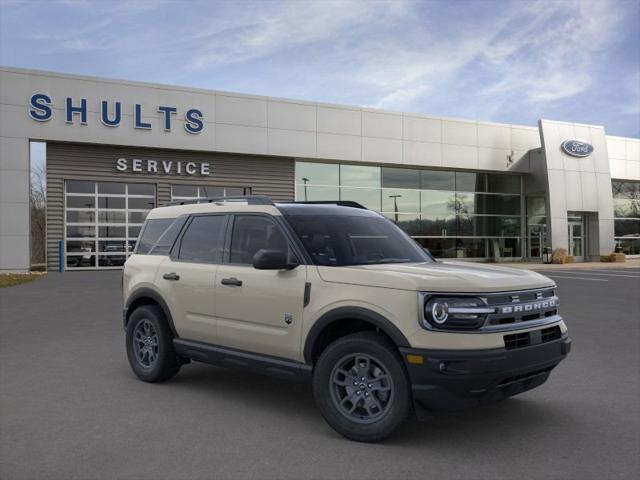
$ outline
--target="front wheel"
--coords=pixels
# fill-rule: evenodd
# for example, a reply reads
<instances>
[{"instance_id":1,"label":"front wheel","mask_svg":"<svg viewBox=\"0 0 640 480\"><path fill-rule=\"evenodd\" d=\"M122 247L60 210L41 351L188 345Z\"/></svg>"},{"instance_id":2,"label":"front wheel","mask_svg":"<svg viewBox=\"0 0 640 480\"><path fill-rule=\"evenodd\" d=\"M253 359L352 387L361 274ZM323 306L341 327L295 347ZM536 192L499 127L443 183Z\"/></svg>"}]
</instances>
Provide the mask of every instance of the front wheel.
<instances>
[{"instance_id":1,"label":"front wheel","mask_svg":"<svg viewBox=\"0 0 640 480\"><path fill-rule=\"evenodd\" d=\"M326 348L316 364L313 382L315 398L322 415L332 428L349 439L366 442L373 442L381 440L393 433L403 422L411 412L411 399L409 382L400 358L394 345L384 337L372 332L363 332L346 336L337 340Z\"/></svg>"},{"instance_id":2,"label":"front wheel","mask_svg":"<svg viewBox=\"0 0 640 480\"><path fill-rule=\"evenodd\" d=\"M128 360L133 371L141 380L148 382L158 382L170 379L177 374L180 368L180 363L173 346L173 337L165 318L163 311L157 305L145 305L138 308L131 314L127 324L126 337L126 348Z\"/></svg>"}]
</instances>

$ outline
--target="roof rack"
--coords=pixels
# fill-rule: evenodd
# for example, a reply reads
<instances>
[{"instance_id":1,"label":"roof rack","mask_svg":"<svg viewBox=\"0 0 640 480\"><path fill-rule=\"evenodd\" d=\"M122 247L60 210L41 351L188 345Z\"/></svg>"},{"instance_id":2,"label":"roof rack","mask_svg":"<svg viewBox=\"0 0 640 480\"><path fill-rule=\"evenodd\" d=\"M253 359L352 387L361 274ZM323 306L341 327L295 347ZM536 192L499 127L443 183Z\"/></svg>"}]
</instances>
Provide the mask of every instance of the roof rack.
<instances>
[{"instance_id":1,"label":"roof rack","mask_svg":"<svg viewBox=\"0 0 640 480\"><path fill-rule=\"evenodd\" d=\"M299 204L316 204L320 205L325 204L350 207L368 210L365 206L357 202L348 200L342 200L332 201L328 200L326 201L296 201L290 203Z\"/></svg>"},{"instance_id":2,"label":"roof rack","mask_svg":"<svg viewBox=\"0 0 640 480\"><path fill-rule=\"evenodd\" d=\"M174 201L166 203L162 206L188 205L190 204L209 203L222 203L230 201L233 202L247 202L248 205L274 205L273 201L268 196L254 195L249 195L245 196L230 196L206 197Z\"/></svg>"}]
</instances>

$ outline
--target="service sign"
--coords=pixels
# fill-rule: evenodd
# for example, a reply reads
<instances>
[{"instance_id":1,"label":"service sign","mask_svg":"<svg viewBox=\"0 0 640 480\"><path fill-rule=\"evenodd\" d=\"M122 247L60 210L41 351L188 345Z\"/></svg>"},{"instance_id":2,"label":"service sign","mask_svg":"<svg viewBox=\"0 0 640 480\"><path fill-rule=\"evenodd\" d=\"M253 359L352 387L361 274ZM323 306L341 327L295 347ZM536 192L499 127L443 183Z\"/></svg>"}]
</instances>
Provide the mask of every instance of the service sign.
<instances>
[{"instance_id":1,"label":"service sign","mask_svg":"<svg viewBox=\"0 0 640 480\"><path fill-rule=\"evenodd\" d=\"M128 173L133 173L175 175L200 176L208 176L212 173L209 162L201 162L166 160L159 160L118 158L115 163L115 168L117 172Z\"/></svg>"},{"instance_id":2,"label":"service sign","mask_svg":"<svg viewBox=\"0 0 640 480\"><path fill-rule=\"evenodd\" d=\"M590 155L594 151L594 147L590 144L586 142L579 140L573 139L564 141L561 145L562 150L567 154L576 157L586 157Z\"/></svg>"}]
</instances>

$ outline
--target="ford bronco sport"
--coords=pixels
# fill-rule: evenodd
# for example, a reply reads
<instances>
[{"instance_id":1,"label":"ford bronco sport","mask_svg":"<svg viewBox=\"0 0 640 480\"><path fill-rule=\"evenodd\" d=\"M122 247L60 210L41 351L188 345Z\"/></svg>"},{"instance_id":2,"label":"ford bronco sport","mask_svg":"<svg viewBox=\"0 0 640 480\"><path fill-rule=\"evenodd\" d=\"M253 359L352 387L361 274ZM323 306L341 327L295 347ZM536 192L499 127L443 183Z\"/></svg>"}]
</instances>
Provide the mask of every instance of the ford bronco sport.
<instances>
[{"instance_id":1,"label":"ford bronco sport","mask_svg":"<svg viewBox=\"0 0 640 480\"><path fill-rule=\"evenodd\" d=\"M311 381L319 410L331 427L348 438L360 441L376 441L390 435L414 410L420 417L432 410L457 408L496 401L542 385L571 348L566 326L559 314L554 282L537 273L504 267L436 260L388 219L353 202L272 203L268 197L253 196L203 199L156 208L149 213L133 255L126 261L123 278L126 349L131 368L142 381L155 382L171 379L186 362L197 361Z\"/></svg>"}]
</instances>

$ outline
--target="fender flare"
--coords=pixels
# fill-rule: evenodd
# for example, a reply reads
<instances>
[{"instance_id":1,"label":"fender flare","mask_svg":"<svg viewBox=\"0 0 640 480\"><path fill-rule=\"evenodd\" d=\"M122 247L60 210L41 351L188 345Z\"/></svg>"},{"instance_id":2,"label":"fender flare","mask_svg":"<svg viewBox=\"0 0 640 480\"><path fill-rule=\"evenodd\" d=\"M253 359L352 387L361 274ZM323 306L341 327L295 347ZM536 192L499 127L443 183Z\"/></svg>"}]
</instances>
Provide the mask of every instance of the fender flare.
<instances>
[{"instance_id":1,"label":"fender flare","mask_svg":"<svg viewBox=\"0 0 640 480\"><path fill-rule=\"evenodd\" d=\"M125 304L125 329L127 324L129 317L132 312L129 311L132 305L138 300L142 298L149 298L159 305L163 312L175 339L179 337L175 328L172 315L167 304L160 294L151 288L143 287L142 288L136 289L128 298Z\"/></svg>"},{"instance_id":2,"label":"fender flare","mask_svg":"<svg viewBox=\"0 0 640 480\"><path fill-rule=\"evenodd\" d=\"M387 318L376 312L362 307L339 307L325 313L314 323L307 336L303 351L304 358L306 363L311 364L314 345L321 334L328 326L337 321L348 319L361 320L371 324L378 328L390 337L397 347L410 347L410 344L402 332L390 321Z\"/></svg>"}]
</instances>

